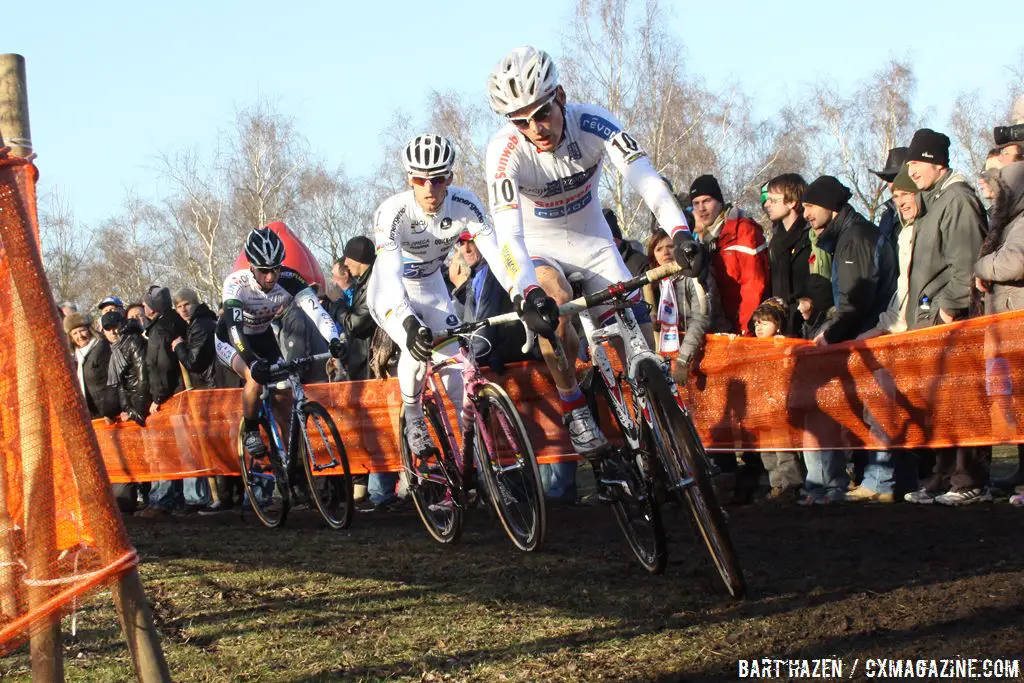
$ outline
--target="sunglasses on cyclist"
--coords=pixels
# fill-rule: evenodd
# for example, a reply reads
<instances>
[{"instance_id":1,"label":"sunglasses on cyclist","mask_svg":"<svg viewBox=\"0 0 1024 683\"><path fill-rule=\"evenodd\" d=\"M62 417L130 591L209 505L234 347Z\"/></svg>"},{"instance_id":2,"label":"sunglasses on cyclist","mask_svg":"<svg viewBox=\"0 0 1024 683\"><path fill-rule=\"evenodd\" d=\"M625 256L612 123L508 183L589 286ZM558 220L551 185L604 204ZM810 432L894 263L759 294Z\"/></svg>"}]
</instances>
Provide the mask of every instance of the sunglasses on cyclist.
<instances>
[{"instance_id":1,"label":"sunglasses on cyclist","mask_svg":"<svg viewBox=\"0 0 1024 683\"><path fill-rule=\"evenodd\" d=\"M274 274L279 272L282 266L277 266L270 268L263 268L253 267L254 271L262 275Z\"/></svg>"},{"instance_id":2,"label":"sunglasses on cyclist","mask_svg":"<svg viewBox=\"0 0 1024 683\"><path fill-rule=\"evenodd\" d=\"M411 176L411 179L414 185L421 186L439 187L445 185L449 179L448 174L443 176L439 176L426 178L418 176Z\"/></svg>"},{"instance_id":3,"label":"sunglasses on cyclist","mask_svg":"<svg viewBox=\"0 0 1024 683\"><path fill-rule=\"evenodd\" d=\"M519 129L528 129L531 121L542 123L549 119L553 111L555 97L554 94L527 115L523 117L515 117L509 116L508 120Z\"/></svg>"}]
</instances>

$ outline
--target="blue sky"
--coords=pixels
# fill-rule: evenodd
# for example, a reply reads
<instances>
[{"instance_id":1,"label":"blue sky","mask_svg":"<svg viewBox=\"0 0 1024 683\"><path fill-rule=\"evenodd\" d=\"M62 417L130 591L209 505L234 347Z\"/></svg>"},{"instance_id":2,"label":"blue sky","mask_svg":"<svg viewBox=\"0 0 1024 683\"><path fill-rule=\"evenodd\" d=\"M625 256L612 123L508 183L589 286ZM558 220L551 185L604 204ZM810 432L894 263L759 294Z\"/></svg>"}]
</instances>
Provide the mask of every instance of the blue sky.
<instances>
[{"instance_id":1,"label":"blue sky","mask_svg":"<svg viewBox=\"0 0 1024 683\"><path fill-rule=\"evenodd\" d=\"M358 2L233 0L154 3L98 0L92 3L9 3L3 15L6 38L0 50L20 53L27 58L33 141L42 173L41 192L59 188L81 221L91 226L116 213L128 188L147 196L159 191L155 159L158 153L211 145L232 122L235 111L266 97L293 118L315 153L331 166L343 164L351 174L369 173L379 161L378 135L393 110L399 107L415 115L431 88L483 94L488 69L512 46L529 43L560 54L562 33L571 20L573 0L519 0L513 3L475 2ZM994 96L1007 78L1000 65L1017 63L1024 44L1000 37L995 13L1012 11L1012 2L971 13L963 3L943 0L921 3L796 1L776 4L738 0L714 3L666 0L671 13L669 29L685 46L687 68L715 88L735 81L754 98L762 115L796 98L804 85L825 77L847 92L891 57L911 59L918 77L917 111L930 113L928 124L945 128L951 101L957 91L976 88Z\"/></svg>"}]
</instances>

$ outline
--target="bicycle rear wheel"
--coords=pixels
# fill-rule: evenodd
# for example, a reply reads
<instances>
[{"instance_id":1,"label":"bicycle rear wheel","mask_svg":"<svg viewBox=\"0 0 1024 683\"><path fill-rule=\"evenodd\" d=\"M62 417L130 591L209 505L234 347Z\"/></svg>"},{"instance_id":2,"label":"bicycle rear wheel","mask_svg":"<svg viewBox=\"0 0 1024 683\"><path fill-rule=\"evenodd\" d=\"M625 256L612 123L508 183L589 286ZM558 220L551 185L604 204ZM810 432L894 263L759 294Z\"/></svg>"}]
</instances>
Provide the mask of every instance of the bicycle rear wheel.
<instances>
[{"instance_id":1,"label":"bicycle rear wheel","mask_svg":"<svg viewBox=\"0 0 1024 683\"><path fill-rule=\"evenodd\" d=\"M409 478L409 491L419 515L429 534L442 545L458 542L462 532L464 508L464 493L458 468L443 426L438 405L433 397L423 399L423 410L437 452L419 462L409 447L405 435L405 414L404 405L400 418L400 454L403 467Z\"/></svg>"},{"instance_id":2,"label":"bicycle rear wheel","mask_svg":"<svg viewBox=\"0 0 1024 683\"><path fill-rule=\"evenodd\" d=\"M656 575L664 572L667 562L667 540L658 499L654 496L653 473L657 463L651 453L649 433L645 430L641 443L641 451L632 451L627 446L607 456L602 462L601 472L594 472L600 486L605 487L613 500L611 506L617 522L636 558L647 571ZM616 422L620 422L616 412L612 408L607 386L599 379L594 377L596 395L602 396ZM622 482L617 484L603 482Z\"/></svg>"},{"instance_id":3,"label":"bicycle rear wheel","mask_svg":"<svg viewBox=\"0 0 1024 683\"><path fill-rule=\"evenodd\" d=\"M643 360L640 364L637 374L646 387L653 422L651 426L671 486L684 482L682 489L674 489L689 508L700 536L707 548L712 560L730 595L735 598L743 597L746 590L745 580L736 555L722 510L715 496L703 449L691 422L673 395L665 369L653 360Z\"/></svg>"},{"instance_id":4,"label":"bicycle rear wheel","mask_svg":"<svg viewBox=\"0 0 1024 683\"><path fill-rule=\"evenodd\" d=\"M342 529L350 526L354 513L353 489L350 469L345 449L336 425L322 404L310 401L303 408L302 438L301 443L303 464L311 499L329 527L333 529ZM316 473L328 468L338 474L320 475Z\"/></svg>"},{"instance_id":5,"label":"bicycle rear wheel","mask_svg":"<svg viewBox=\"0 0 1024 683\"><path fill-rule=\"evenodd\" d=\"M244 448L243 438L245 422L243 417L239 425L237 444L237 449L241 467L241 474L248 502L253 511L265 526L275 528L281 526L286 519L290 508L290 492L287 474L283 465L283 455L276 447L266 415L260 417L260 428L264 441L268 449L266 456L257 460Z\"/></svg>"},{"instance_id":6,"label":"bicycle rear wheel","mask_svg":"<svg viewBox=\"0 0 1024 683\"><path fill-rule=\"evenodd\" d=\"M482 386L475 400L485 433L478 433L475 442L480 473L490 499L503 527L515 546L527 552L535 551L543 542L546 532L546 508L540 474L531 442L516 408L504 390L491 382Z\"/></svg>"}]
</instances>

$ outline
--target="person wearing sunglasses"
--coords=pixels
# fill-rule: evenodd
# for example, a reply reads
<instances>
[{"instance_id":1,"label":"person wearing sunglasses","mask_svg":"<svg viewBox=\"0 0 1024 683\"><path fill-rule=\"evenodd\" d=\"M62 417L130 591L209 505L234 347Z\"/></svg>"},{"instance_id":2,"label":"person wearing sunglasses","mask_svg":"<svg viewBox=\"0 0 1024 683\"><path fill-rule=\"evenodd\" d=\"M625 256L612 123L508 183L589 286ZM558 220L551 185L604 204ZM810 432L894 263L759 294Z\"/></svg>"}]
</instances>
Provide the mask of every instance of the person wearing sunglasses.
<instances>
[{"instance_id":1,"label":"person wearing sunglasses","mask_svg":"<svg viewBox=\"0 0 1024 683\"><path fill-rule=\"evenodd\" d=\"M549 337L557 333L567 358L575 358L580 344L572 325L557 319L557 305L570 299L569 274L582 273L585 292L589 293L630 278L602 212L599 194L602 166L606 156L655 215L660 226L674 238L675 252L686 256L685 272L692 275L700 271L700 250L693 239L683 211L637 141L612 114L599 106L568 103L552 59L546 52L528 46L513 49L494 68L487 83L491 109L508 121L492 138L488 146L485 166L489 189L490 206L502 260L514 265L510 295L519 299L524 322L541 337L540 348L557 387L573 447L581 455L597 455L608 443L596 424L578 385L573 366L561 371ZM634 310L653 348L653 330L646 306ZM601 320L609 320L611 309L595 310ZM636 291L635 303L642 301L641 292Z\"/></svg>"},{"instance_id":2,"label":"person wearing sunglasses","mask_svg":"<svg viewBox=\"0 0 1024 683\"><path fill-rule=\"evenodd\" d=\"M401 348L397 371L406 416L405 435L412 451L422 458L434 447L418 400L423 381L422 364L432 358L439 360L451 357L460 350L456 338L434 349L432 330L441 330L459 324L455 308L443 277L442 266L462 233L471 236L503 287L510 278L499 257L492 227L477 196L470 190L451 185L456 154L453 144L444 136L425 133L411 140L403 150L402 160L410 188L385 200L375 214L374 225L377 259L368 283L368 300L371 316ZM441 371L442 382L455 405L462 405L462 377L459 368L449 367Z\"/></svg>"},{"instance_id":3,"label":"person wearing sunglasses","mask_svg":"<svg viewBox=\"0 0 1024 683\"><path fill-rule=\"evenodd\" d=\"M345 354L346 345L333 320L320 304L315 293L298 272L283 265L285 254L284 244L280 237L268 227L251 230L246 239L244 250L251 267L231 273L226 279L223 288L223 313L216 328L215 341L218 359L245 380L242 397L242 406L244 419L243 444L247 451L255 457L264 456L267 451L256 419L258 399L263 385L269 380L271 365L283 358L271 326L272 320L279 316L293 299L303 311L316 325L322 336L328 341L331 354L337 358Z\"/></svg>"}]
</instances>

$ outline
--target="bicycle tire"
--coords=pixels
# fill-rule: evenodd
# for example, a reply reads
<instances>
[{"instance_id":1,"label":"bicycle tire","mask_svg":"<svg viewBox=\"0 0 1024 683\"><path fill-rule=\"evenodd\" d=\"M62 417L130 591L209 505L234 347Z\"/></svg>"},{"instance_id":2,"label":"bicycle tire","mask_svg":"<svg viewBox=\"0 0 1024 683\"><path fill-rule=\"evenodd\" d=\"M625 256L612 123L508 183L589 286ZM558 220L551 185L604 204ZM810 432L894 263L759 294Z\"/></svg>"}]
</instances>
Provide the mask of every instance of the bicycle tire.
<instances>
[{"instance_id":1,"label":"bicycle tire","mask_svg":"<svg viewBox=\"0 0 1024 683\"><path fill-rule=\"evenodd\" d=\"M303 466L310 497L326 523L332 529L344 529L350 527L354 514L353 486L350 468L345 449L336 425L325 408L317 402L308 401L303 408L302 438L301 442ZM326 445L327 456L323 465L335 461L341 466L341 473L319 476L315 474L317 459L315 449L318 444ZM314 436L310 434L310 420L316 429Z\"/></svg>"},{"instance_id":2,"label":"bicycle tire","mask_svg":"<svg viewBox=\"0 0 1024 683\"><path fill-rule=\"evenodd\" d=\"M448 439L443 437L444 430L437 404L431 396L423 399L424 416L434 432L433 438L438 455L433 457L434 468L444 476L446 485L420 476L413 455L405 437L405 410L403 405L399 423L400 454L403 467L409 478L409 492L420 518L431 537L441 544L454 544L460 539L463 527L464 511L464 493L455 460Z\"/></svg>"},{"instance_id":3,"label":"bicycle tire","mask_svg":"<svg viewBox=\"0 0 1024 683\"><path fill-rule=\"evenodd\" d=\"M625 445L622 450L606 457L606 461L614 462L621 472L630 477L630 491L636 490L639 495L618 496L611 506L618 525L635 557L650 574L658 575L664 573L667 563L667 537L659 503L655 495L653 478L654 464L650 453L629 451ZM609 411L621 431L621 424L616 412L612 409L607 387L601 379L594 377L591 381L596 382L595 397L600 395L609 407ZM600 478L603 474L595 471L595 478ZM593 408L595 416L599 414L594 403ZM644 429L644 439L651 439Z\"/></svg>"},{"instance_id":4,"label":"bicycle tire","mask_svg":"<svg viewBox=\"0 0 1024 683\"><path fill-rule=\"evenodd\" d=\"M672 480L681 475L693 480L691 484L678 491L690 511L696 527L725 586L731 596L738 599L745 595L746 586L722 510L716 498L704 454L693 426L673 395L664 367L652 360L647 359L640 362L638 376L646 387L654 428L660 430L667 438L665 442L670 452L661 453L666 470Z\"/></svg>"},{"instance_id":5,"label":"bicycle tire","mask_svg":"<svg viewBox=\"0 0 1024 683\"><path fill-rule=\"evenodd\" d=\"M271 470L270 474L265 471L256 472L254 460L244 447L243 439L245 420L241 419L238 430L237 447L241 470L241 474L249 505L261 523L270 528L278 528L285 522L290 508L290 490L288 477L284 467L282 454L275 446L270 427L265 416L261 416L259 422L268 450L268 459ZM269 490L270 500L265 499ZM273 505L276 494L277 504Z\"/></svg>"},{"instance_id":6,"label":"bicycle tire","mask_svg":"<svg viewBox=\"0 0 1024 683\"><path fill-rule=\"evenodd\" d=\"M489 382L482 385L475 399L477 410L491 438L487 440L479 433L475 441L480 473L489 498L503 528L515 546L526 552L533 552L542 545L546 534L546 507L540 473L533 447L517 409L505 391L497 385ZM516 469L508 468L501 461L501 436L516 455ZM491 426L488 418L497 415L499 424ZM496 445L497 454L487 447L488 442ZM520 472L524 476L514 479L512 472ZM518 442L518 447L508 441Z\"/></svg>"}]
</instances>

